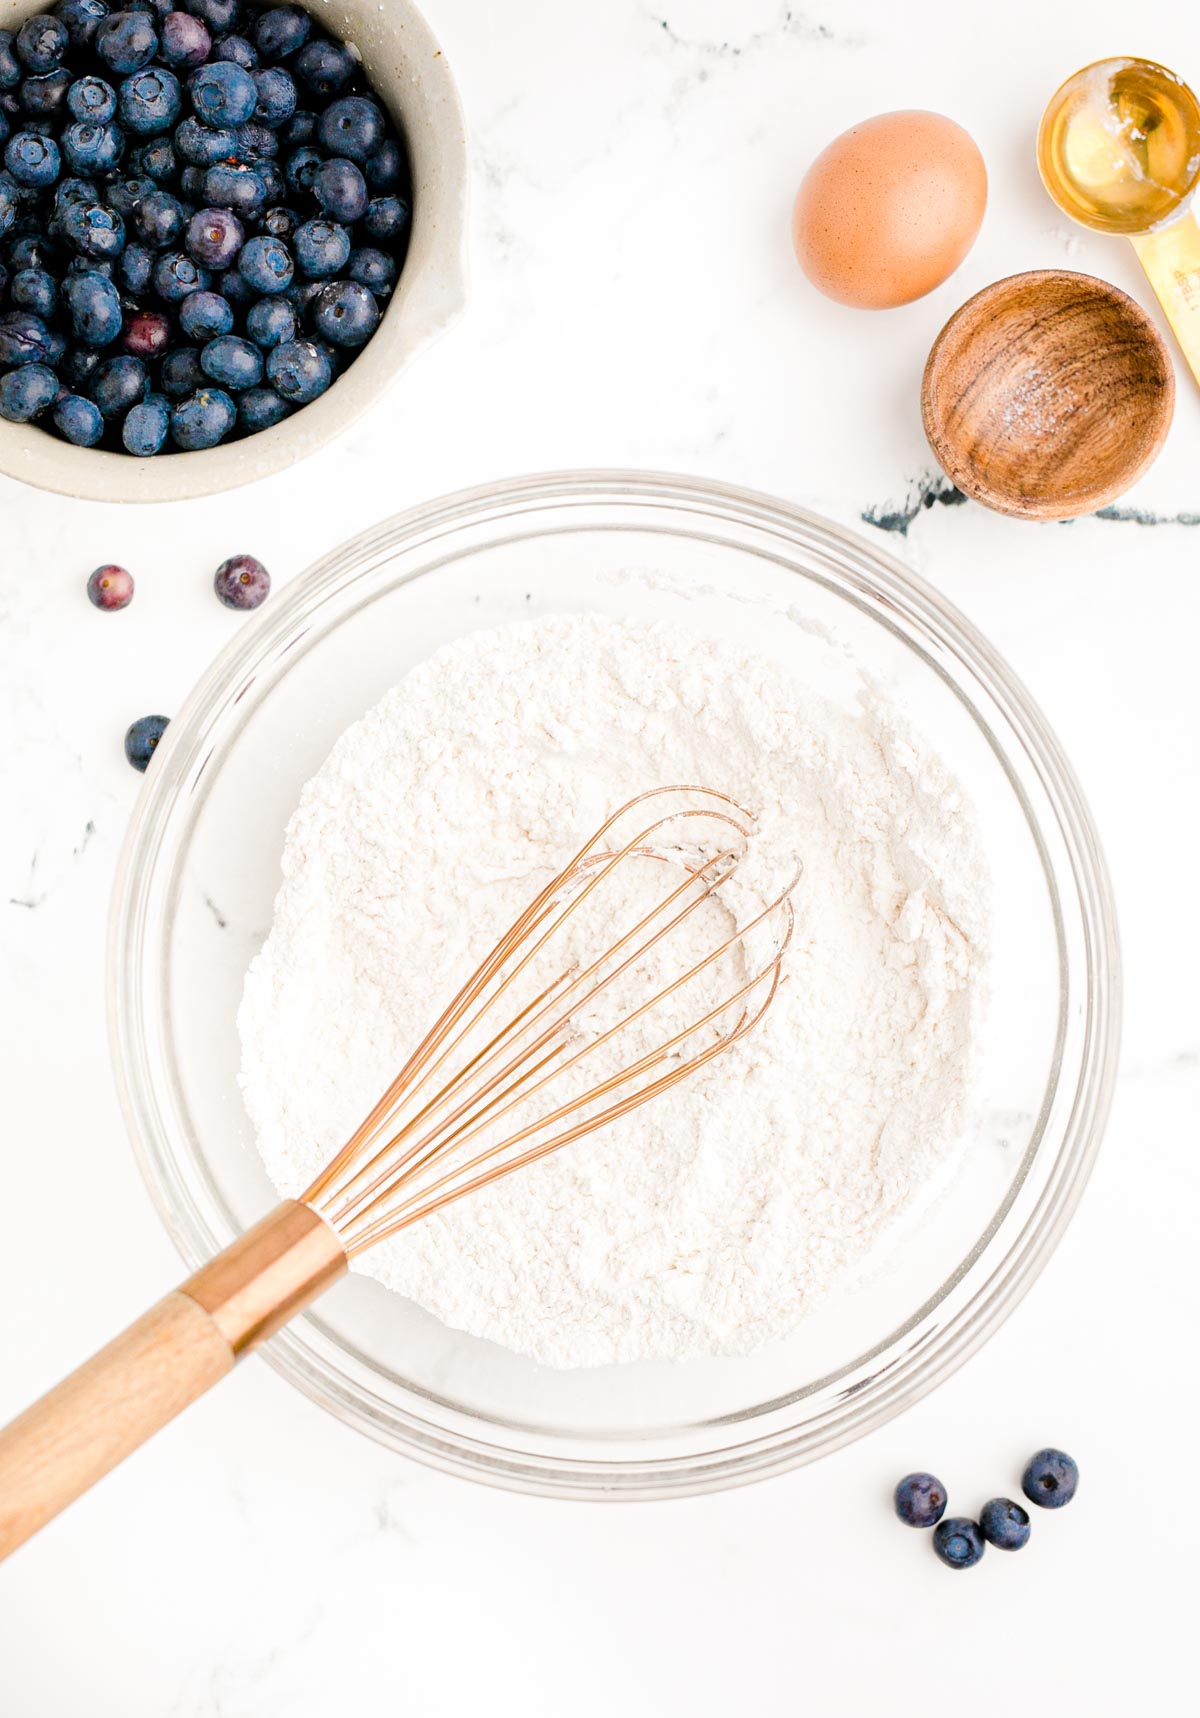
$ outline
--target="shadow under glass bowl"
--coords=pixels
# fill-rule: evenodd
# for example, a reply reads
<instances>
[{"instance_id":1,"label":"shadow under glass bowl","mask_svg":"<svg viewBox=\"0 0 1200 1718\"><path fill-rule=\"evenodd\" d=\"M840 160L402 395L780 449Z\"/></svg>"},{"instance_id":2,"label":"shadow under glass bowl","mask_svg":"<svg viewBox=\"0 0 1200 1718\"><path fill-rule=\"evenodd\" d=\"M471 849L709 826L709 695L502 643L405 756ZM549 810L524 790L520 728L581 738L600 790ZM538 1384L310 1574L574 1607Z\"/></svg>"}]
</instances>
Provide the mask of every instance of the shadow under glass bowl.
<instances>
[{"instance_id":1,"label":"shadow under glass bowl","mask_svg":"<svg viewBox=\"0 0 1200 1718\"><path fill-rule=\"evenodd\" d=\"M164 453L147 458L73 446L37 424L20 425L0 420L0 472L36 487L76 498L109 502L165 502L220 493L286 470L333 440L385 395L409 360L455 321L466 302L467 144L463 112L450 66L419 10L408 0L340 0L335 10L309 2L307 9L335 36L354 47L406 144L412 180L413 224L404 266L376 333L350 368L320 397L268 430L204 451ZM6 0L0 11L0 26L15 32L26 18L50 10L50 0ZM264 0L269 7L290 0Z\"/></svg>"},{"instance_id":2,"label":"shadow under glass bowl","mask_svg":"<svg viewBox=\"0 0 1200 1718\"><path fill-rule=\"evenodd\" d=\"M797 1332L746 1357L557 1372L454 1330L366 1278L350 1277L264 1350L281 1374L351 1425L434 1466L518 1490L582 1497L663 1497L731 1486L819 1457L900 1412L950 1374L1002 1321L1045 1263L1078 1200L1100 1139L1114 1079L1119 1027L1116 937L1109 889L1091 818L1054 737L1002 660L944 599L874 545L781 501L703 481L648 474L585 472L512 480L429 504L371 530L322 561L255 616L206 674L161 744L128 833L111 922L111 1025L122 1102L141 1165L160 1214L190 1267L206 1260L274 1202L239 1095L236 1012L246 967L269 929L284 829L302 788L346 726L440 644L480 627L571 608L644 616L737 640L795 665L810 640L825 635L903 704L972 797L992 872L994 947L990 1009L971 1125L946 1186L881 1241L860 1276L814 1307Z\"/></svg>"}]
</instances>

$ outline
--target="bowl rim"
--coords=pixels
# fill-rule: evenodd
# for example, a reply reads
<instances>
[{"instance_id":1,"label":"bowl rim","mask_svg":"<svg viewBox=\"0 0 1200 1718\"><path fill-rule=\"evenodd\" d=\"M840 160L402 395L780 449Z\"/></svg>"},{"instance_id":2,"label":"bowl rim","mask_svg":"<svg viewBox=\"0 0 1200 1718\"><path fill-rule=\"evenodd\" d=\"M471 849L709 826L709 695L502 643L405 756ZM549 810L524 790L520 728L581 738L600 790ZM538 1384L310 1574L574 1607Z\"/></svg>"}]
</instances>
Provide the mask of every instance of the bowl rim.
<instances>
[{"instance_id":1,"label":"bowl rim","mask_svg":"<svg viewBox=\"0 0 1200 1718\"><path fill-rule=\"evenodd\" d=\"M986 285L955 310L934 339L923 371L920 394L922 422L928 442L947 476L966 495L992 510L1010 517L1045 520L1080 517L1108 505L1132 487L1154 463L1162 449L1173 420L1176 387L1174 369L1165 340L1150 314L1133 298L1111 282L1084 272L1053 267L1017 272ZM1139 457L1131 459L1119 477L1064 497L1061 503L1017 497L1008 490L989 484L949 437L937 397L948 348L970 317L980 314L1011 294L1018 285L1070 282L1077 291L1086 287L1094 301L1119 305L1155 360L1163 384L1157 421Z\"/></svg>"},{"instance_id":2,"label":"bowl rim","mask_svg":"<svg viewBox=\"0 0 1200 1718\"><path fill-rule=\"evenodd\" d=\"M332 442L387 394L410 359L452 325L465 309L468 291L467 234L470 179L466 119L453 71L436 37L412 0L387 0L386 25L397 62L392 75L422 89L420 104L429 109L428 135L436 173L422 180L414 202L413 237L397 287L366 352L320 397L271 428L207 450L167 453L144 459L109 451L76 447L34 424L0 422L0 474L34 487L78 500L146 504L193 500L225 492L277 475ZM360 15L374 22L377 9L366 0L342 0L343 39L351 39ZM50 0L6 0L6 22L14 24L47 8ZM411 148L411 110L391 116ZM291 0L262 0L268 6L288 4ZM316 15L315 0L299 0Z\"/></svg>"},{"instance_id":3,"label":"bowl rim","mask_svg":"<svg viewBox=\"0 0 1200 1718\"><path fill-rule=\"evenodd\" d=\"M952 1374L993 1333L1038 1276L1079 1202L1098 1149L1114 1090L1120 1034L1120 976L1115 909L1098 837L1075 775L1037 706L992 646L938 591L869 539L805 509L750 489L665 473L610 470L562 472L513 478L453 493L385 520L322 559L249 622L207 669L163 739L129 825L114 884L109 924L108 1014L117 1089L136 1157L158 1214L188 1265L195 1268L224 1242L181 1204L182 1183L146 1108L150 1075L137 1033L139 955L154 867L139 862L211 751L207 728L243 694L255 666L303 638L317 609L355 582L354 564L380 546L435 542L467 526L506 521L535 509L612 504L669 508L781 534L795 547L809 539L837 549L854 588L915 615L932 638L952 644L1012 725L1054 813L1057 834L1067 849L1086 972L1078 1072L1057 1149L1034 1203L1018 1212L1011 1208L1023 1181L1019 1176L992 1225L942 1291L874 1349L833 1376L842 1386L817 1418L748 1436L750 1419L730 1426L734 1441L721 1450L609 1458L509 1446L499 1420L439 1425L383 1402L360 1380L333 1375L320 1356L321 1330L308 1314L265 1346L264 1357L285 1378L351 1426L435 1468L521 1492L589 1499L689 1496L751 1482L824 1455L889 1420ZM930 1333L902 1339L953 1291L959 1299ZM1002 1249L966 1296L965 1282L1006 1223ZM1036 1129L1029 1162L1045 1142ZM339 1342L338 1354L353 1361L355 1351Z\"/></svg>"}]
</instances>

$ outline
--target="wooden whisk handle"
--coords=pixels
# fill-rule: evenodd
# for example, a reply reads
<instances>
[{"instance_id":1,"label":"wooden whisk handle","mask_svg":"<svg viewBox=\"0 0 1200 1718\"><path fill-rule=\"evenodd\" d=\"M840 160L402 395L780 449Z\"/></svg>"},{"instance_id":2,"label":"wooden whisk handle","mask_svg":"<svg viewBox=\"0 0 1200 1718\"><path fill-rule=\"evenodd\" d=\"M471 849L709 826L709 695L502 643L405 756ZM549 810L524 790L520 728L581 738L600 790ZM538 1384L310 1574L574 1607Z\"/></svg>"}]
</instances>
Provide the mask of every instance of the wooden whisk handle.
<instances>
[{"instance_id":1,"label":"wooden whisk handle","mask_svg":"<svg viewBox=\"0 0 1200 1718\"><path fill-rule=\"evenodd\" d=\"M345 1271L348 1263L340 1239L324 1220L298 1201L286 1201L206 1266L202 1268L0 1432L0 1561L234 1368L237 1358L271 1335Z\"/></svg>"}]
</instances>

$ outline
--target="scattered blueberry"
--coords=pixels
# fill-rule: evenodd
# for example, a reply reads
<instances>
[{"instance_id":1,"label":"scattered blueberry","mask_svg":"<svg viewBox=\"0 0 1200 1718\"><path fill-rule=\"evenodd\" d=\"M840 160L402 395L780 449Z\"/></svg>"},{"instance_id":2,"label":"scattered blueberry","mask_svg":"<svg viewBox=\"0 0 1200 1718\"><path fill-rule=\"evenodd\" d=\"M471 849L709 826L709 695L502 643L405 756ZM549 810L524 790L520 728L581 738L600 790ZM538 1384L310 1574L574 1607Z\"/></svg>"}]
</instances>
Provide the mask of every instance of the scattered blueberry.
<instances>
[{"instance_id":1,"label":"scattered blueberry","mask_svg":"<svg viewBox=\"0 0 1200 1718\"><path fill-rule=\"evenodd\" d=\"M1063 1451L1052 1448L1045 1448L1036 1452L1027 1463L1022 1479L1022 1489L1025 1496L1040 1507L1059 1508L1070 1502L1076 1493L1079 1479L1079 1470L1074 1460Z\"/></svg>"},{"instance_id":2,"label":"scattered blueberry","mask_svg":"<svg viewBox=\"0 0 1200 1718\"><path fill-rule=\"evenodd\" d=\"M214 589L220 601L227 607L240 610L255 609L265 601L270 592L270 576L263 564L253 556L237 555L223 562L214 576Z\"/></svg>"},{"instance_id":3,"label":"scattered blueberry","mask_svg":"<svg viewBox=\"0 0 1200 1718\"><path fill-rule=\"evenodd\" d=\"M936 1526L933 1533L933 1547L936 1554L947 1566L956 1569L970 1568L979 1562L983 1555L985 1547L984 1538L977 1523L966 1517L943 1518Z\"/></svg>"},{"instance_id":4,"label":"scattered blueberry","mask_svg":"<svg viewBox=\"0 0 1200 1718\"><path fill-rule=\"evenodd\" d=\"M1030 1538L1030 1519L1028 1513L1018 1504L1008 1498L994 1498L987 1503L980 1513L980 1528L986 1541L1001 1549L1009 1550L1022 1548Z\"/></svg>"},{"instance_id":5,"label":"scattered blueberry","mask_svg":"<svg viewBox=\"0 0 1200 1718\"><path fill-rule=\"evenodd\" d=\"M87 595L92 604L103 611L118 611L128 606L134 596L134 582L130 573L124 568L115 564L107 564L94 569L87 582Z\"/></svg>"},{"instance_id":6,"label":"scattered blueberry","mask_svg":"<svg viewBox=\"0 0 1200 1718\"><path fill-rule=\"evenodd\" d=\"M894 1505L897 1516L907 1525L922 1528L932 1527L942 1518L946 1507L947 1493L942 1482L930 1473L916 1472L907 1475L895 1486Z\"/></svg>"},{"instance_id":7,"label":"scattered blueberry","mask_svg":"<svg viewBox=\"0 0 1200 1718\"><path fill-rule=\"evenodd\" d=\"M148 715L132 723L125 735L124 747L127 760L137 770L144 772L169 722L169 718L159 715Z\"/></svg>"}]
</instances>

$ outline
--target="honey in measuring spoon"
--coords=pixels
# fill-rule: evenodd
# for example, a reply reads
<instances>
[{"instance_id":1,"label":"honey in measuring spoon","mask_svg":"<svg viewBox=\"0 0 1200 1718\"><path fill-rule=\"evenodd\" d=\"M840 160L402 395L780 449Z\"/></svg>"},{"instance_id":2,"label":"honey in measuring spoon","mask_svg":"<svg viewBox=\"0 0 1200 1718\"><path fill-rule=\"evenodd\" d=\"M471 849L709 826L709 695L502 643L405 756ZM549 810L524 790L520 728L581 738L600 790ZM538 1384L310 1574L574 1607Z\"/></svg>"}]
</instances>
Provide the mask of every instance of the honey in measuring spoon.
<instances>
[{"instance_id":1,"label":"honey in measuring spoon","mask_svg":"<svg viewBox=\"0 0 1200 1718\"><path fill-rule=\"evenodd\" d=\"M1084 67L1061 86L1045 109L1038 136L1038 166L1049 194L1069 217L1094 230L1130 238L1192 370L1200 383L1200 228L1186 206L1200 178L1200 104L1189 87L1166 67L1138 58L1115 58Z\"/></svg>"}]
</instances>

